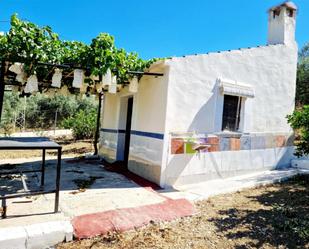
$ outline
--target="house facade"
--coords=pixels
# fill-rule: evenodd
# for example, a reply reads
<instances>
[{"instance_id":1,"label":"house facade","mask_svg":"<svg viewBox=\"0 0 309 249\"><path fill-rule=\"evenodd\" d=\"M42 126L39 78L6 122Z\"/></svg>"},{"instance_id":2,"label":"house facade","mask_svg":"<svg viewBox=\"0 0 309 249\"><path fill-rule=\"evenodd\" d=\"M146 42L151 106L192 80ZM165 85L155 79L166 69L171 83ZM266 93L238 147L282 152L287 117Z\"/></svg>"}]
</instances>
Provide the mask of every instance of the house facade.
<instances>
[{"instance_id":1,"label":"house facade","mask_svg":"<svg viewBox=\"0 0 309 249\"><path fill-rule=\"evenodd\" d=\"M148 71L162 73L162 77L144 76L140 79L138 93L131 94L126 86L115 94L106 93L104 99L100 137L100 155L109 161L125 161L129 170L164 187L220 178L268 169L288 167L293 156L293 132L286 119L286 115L292 113L294 106L298 49L295 39L296 6L289 1L268 10L268 45L250 48L179 57L175 57L154 63Z\"/></svg>"}]
</instances>

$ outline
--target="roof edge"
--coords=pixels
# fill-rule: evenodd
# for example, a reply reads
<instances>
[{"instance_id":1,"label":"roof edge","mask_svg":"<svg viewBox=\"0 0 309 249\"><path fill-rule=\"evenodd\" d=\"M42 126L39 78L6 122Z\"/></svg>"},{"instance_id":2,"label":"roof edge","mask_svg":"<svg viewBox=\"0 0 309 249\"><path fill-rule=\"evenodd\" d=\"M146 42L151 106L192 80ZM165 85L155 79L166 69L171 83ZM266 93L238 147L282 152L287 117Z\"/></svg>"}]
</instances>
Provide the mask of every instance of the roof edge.
<instances>
[{"instance_id":1,"label":"roof edge","mask_svg":"<svg viewBox=\"0 0 309 249\"><path fill-rule=\"evenodd\" d=\"M239 51L241 51L253 49L267 48L277 46L285 46L284 44L278 43L279 44L274 44L262 45L251 47L241 48L228 50L216 51L204 53L196 54L191 54L180 56L173 56L168 58L164 60L164 62L170 60L178 58L182 58L196 56L205 56L213 54L218 54L229 53Z\"/></svg>"}]
</instances>

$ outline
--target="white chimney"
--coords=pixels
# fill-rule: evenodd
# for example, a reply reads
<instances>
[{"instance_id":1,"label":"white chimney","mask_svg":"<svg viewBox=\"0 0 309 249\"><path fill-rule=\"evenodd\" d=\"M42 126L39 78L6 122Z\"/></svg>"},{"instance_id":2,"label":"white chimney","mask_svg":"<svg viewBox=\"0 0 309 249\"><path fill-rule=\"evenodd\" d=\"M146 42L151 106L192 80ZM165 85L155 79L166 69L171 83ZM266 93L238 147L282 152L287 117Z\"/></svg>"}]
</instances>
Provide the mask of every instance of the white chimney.
<instances>
[{"instance_id":1,"label":"white chimney","mask_svg":"<svg viewBox=\"0 0 309 249\"><path fill-rule=\"evenodd\" d=\"M269 9L268 13L269 17L268 26L268 44L284 44L288 45L291 44L295 44L295 39L296 17L297 7L292 1L287 1L279 5L273 7Z\"/></svg>"}]
</instances>

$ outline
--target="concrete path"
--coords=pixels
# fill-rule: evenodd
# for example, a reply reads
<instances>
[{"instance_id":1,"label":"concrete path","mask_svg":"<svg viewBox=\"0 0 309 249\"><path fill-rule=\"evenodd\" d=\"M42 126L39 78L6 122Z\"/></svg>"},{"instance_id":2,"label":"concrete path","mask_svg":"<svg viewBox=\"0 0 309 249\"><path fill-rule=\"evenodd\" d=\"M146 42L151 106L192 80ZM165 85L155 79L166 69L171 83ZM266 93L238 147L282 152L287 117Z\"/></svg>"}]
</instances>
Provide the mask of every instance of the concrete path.
<instances>
[{"instance_id":1,"label":"concrete path","mask_svg":"<svg viewBox=\"0 0 309 249\"><path fill-rule=\"evenodd\" d=\"M128 208L159 203L167 200L153 191L150 191L138 185L120 174L106 171L98 162L88 163L78 160L65 159L62 164L61 179L60 208L61 212L57 214L53 214L54 194L48 194L27 198L11 199L7 200L8 206L7 219L0 220L0 227L9 227L19 225L27 225L45 221L69 220L76 216L124 208ZM0 180L0 194L6 194L22 191L22 184L19 178L7 179L2 177ZM44 190L51 190L55 188L56 170L55 168L56 160L46 160L46 173ZM26 179L30 190L38 189L40 185L40 173L26 173ZM15 169L38 169L40 166L40 160L31 162L28 158L26 163L15 165ZM22 161L18 158L15 162L19 163ZM9 160L12 165L14 160Z\"/></svg>"},{"instance_id":2,"label":"concrete path","mask_svg":"<svg viewBox=\"0 0 309 249\"><path fill-rule=\"evenodd\" d=\"M238 191L243 189L248 188L256 187L282 181L294 176L298 174L309 174L309 170L306 170L291 168L283 170L272 170L252 173L234 177L214 180L193 184L179 186L175 186L175 189L171 190L164 190L160 191L163 196L174 199L183 198L187 199L191 201L195 201L204 200L212 196Z\"/></svg>"},{"instance_id":3,"label":"concrete path","mask_svg":"<svg viewBox=\"0 0 309 249\"><path fill-rule=\"evenodd\" d=\"M76 236L83 237L87 230L87 236L93 236L104 233L111 226L106 226L107 222L115 227L126 227L127 229L148 223L151 220L167 220L192 214L194 209L192 204L186 200L170 200L149 188L142 187L131 180L120 174L106 171L98 161L74 159L63 159L62 164L61 177L60 210L58 214L53 213L55 194L48 194L32 197L11 199L7 200L7 219L0 219L0 248L46 248L46 243L51 246L66 239L72 239L72 235L63 224L68 224L72 231L74 230ZM16 177L0 177L0 194L8 194L22 191L22 183L16 174ZM33 159L14 159L0 162L10 163L14 170L24 170L39 169L41 165L40 157ZM56 170L56 160L48 158L46 162L46 171L44 190L50 190L55 188ZM26 173L25 177L29 190L37 190L40 185L40 173ZM119 214L132 213L130 220L119 219ZM38 244L32 246L37 236ZM100 226L93 225L100 221ZM110 219L105 219L108 214ZM161 209L162 214L158 215ZM180 204L183 208L178 208ZM21 246L16 247L16 243Z\"/></svg>"},{"instance_id":4,"label":"concrete path","mask_svg":"<svg viewBox=\"0 0 309 249\"><path fill-rule=\"evenodd\" d=\"M202 200L214 195L237 191L243 189L271 183L281 181L300 173L307 174L309 170L290 169L284 170L259 172L235 177L182 186L177 186L173 189L159 190L155 191L150 188L142 187L131 180L120 174L106 171L97 161L85 161L78 159L63 159L61 183L60 208L61 212L53 214L54 195L50 194L27 198L12 199L8 201L8 218L0 220L0 248L46 248L64 240L71 240L73 231L76 237L80 238L91 237L111 231L123 231L144 225L152 221L167 221L177 218L191 215L195 212L192 201ZM16 178L6 178L0 177L0 194L21 191L21 182ZM55 182L55 170L56 160L48 158L46 166L45 190L54 188ZM21 159L5 161L14 164L14 168L36 169L40 167L40 158L25 160ZM38 189L40 181L40 174L34 173L29 173L25 175L30 189ZM8 188L4 186L12 186Z\"/></svg>"}]
</instances>

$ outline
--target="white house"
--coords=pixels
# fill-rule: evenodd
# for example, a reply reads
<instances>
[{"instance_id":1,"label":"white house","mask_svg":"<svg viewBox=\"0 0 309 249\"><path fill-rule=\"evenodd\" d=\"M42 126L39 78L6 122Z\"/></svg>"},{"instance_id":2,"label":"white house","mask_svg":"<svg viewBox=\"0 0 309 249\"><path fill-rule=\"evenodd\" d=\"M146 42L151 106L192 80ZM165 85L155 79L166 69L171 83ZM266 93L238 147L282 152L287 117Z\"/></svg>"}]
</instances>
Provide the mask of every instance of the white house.
<instances>
[{"instance_id":1,"label":"white house","mask_svg":"<svg viewBox=\"0 0 309 249\"><path fill-rule=\"evenodd\" d=\"M294 110L297 60L297 45L295 41L295 24L297 8L291 1L271 8L268 12L268 43L263 46L204 54L170 58L153 64L148 71L164 73L163 77L144 76L140 79L137 93L131 94L127 87L115 94L106 93L104 100L102 126L100 134L100 155L109 161L126 161L129 170L164 187L195 182L241 174L261 170L288 167L293 156L293 131L287 123L286 116Z\"/></svg>"}]
</instances>

